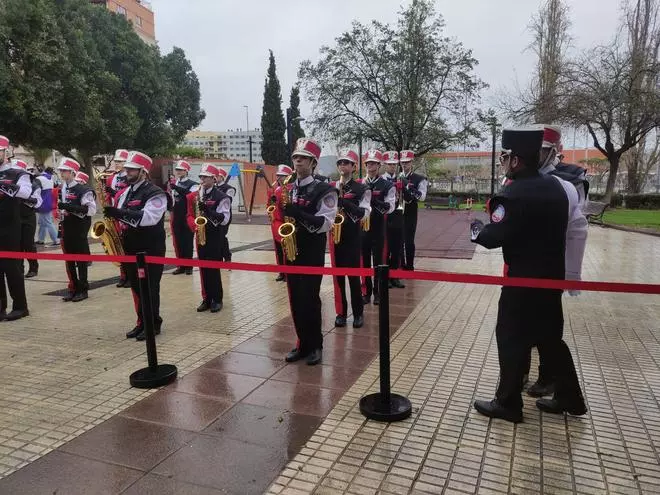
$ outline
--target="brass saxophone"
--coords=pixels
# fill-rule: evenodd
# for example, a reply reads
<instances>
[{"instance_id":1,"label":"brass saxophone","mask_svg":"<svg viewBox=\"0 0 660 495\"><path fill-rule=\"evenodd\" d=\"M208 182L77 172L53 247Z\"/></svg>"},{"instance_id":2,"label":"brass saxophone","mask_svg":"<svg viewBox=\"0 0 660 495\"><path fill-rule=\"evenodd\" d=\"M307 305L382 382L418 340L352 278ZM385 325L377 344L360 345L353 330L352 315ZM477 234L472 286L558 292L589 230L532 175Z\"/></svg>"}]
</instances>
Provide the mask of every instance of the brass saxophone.
<instances>
[{"instance_id":1,"label":"brass saxophone","mask_svg":"<svg viewBox=\"0 0 660 495\"><path fill-rule=\"evenodd\" d=\"M272 204L267 207L266 211L270 222L272 224L274 220L274 213L276 209L276 204ZM275 184L277 183L277 179L271 184L270 184L269 188L274 190Z\"/></svg>"},{"instance_id":2,"label":"brass saxophone","mask_svg":"<svg viewBox=\"0 0 660 495\"><path fill-rule=\"evenodd\" d=\"M194 206L194 215L195 217L194 222L197 227L197 241L199 246L205 246L206 242L206 226L208 221L207 218L200 214L200 202L203 196L203 189L204 188L200 187L199 200L195 201Z\"/></svg>"},{"instance_id":3,"label":"brass saxophone","mask_svg":"<svg viewBox=\"0 0 660 495\"><path fill-rule=\"evenodd\" d=\"M345 220L345 216L343 213L343 208L338 211L334 220L332 228L334 244L336 245L340 243L341 241L342 226ZM341 176L339 184L339 199L343 198L344 189L344 185L343 176Z\"/></svg>"},{"instance_id":4,"label":"brass saxophone","mask_svg":"<svg viewBox=\"0 0 660 495\"><path fill-rule=\"evenodd\" d=\"M364 232L368 232L370 229L370 218L371 214L369 214L361 220L361 222L362 228ZM372 189L370 186L369 188L370 192Z\"/></svg>"},{"instance_id":5,"label":"brass saxophone","mask_svg":"<svg viewBox=\"0 0 660 495\"><path fill-rule=\"evenodd\" d=\"M115 222L111 218L104 217L104 219L94 223L91 229L91 237L94 239L100 239L104 250L107 255L114 256L121 256L125 255L120 236L116 228ZM112 173L102 172L94 174L95 184L95 191L102 208L110 206L106 200L105 188L104 185L107 178L113 175ZM113 262L117 267L121 264L117 262Z\"/></svg>"},{"instance_id":6,"label":"brass saxophone","mask_svg":"<svg viewBox=\"0 0 660 495\"><path fill-rule=\"evenodd\" d=\"M296 260L297 253L297 246L295 234L296 230L295 223L295 219L288 217L284 217L284 223L278 227L278 234L281 238L281 245L287 260L291 262ZM281 188L280 205L283 210L290 201L289 194L287 186L293 175L290 175L283 183Z\"/></svg>"}]
</instances>

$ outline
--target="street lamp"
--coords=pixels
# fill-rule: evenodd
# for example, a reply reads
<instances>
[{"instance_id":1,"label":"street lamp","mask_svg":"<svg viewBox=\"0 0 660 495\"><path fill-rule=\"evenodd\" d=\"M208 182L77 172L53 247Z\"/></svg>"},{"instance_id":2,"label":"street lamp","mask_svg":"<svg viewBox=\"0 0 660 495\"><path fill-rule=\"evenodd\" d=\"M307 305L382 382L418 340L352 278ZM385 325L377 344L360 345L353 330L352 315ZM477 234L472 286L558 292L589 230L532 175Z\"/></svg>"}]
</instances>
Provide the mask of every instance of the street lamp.
<instances>
[{"instance_id":1,"label":"street lamp","mask_svg":"<svg viewBox=\"0 0 660 495\"><path fill-rule=\"evenodd\" d=\"M292 163L291 156L293 152L293 122L301 122L306 120L299 116L292 118L292 110L290 107L286 109L286 128L287 134L288 156L289 162Z\"/></svg>"},{"instance_id":2,"label":"street lamp","mask_svg":"<svg viewBox=\"0 0 660 495\"><path fill-rule=\"evenodd\" d=\"M495 175L496 154L497 144L496 146L497 134L497 128L501 125L497 123L497 117L493 115L491 120L492 134L492 144L491 167L491 182L490 193L491 199L494 195L495 191L495 181L496 173Z\"/></svg>"},{"instance_id":3,"label":"street lamp","mask_svg":"<svg viewBox=\"0 0 660 495\"><path fill-rule=\"evenodd\" d=\"M250 132L249 131L249 116L248 105L243 105L246 111L246 131Z\"/></svg>"}]
</instances>

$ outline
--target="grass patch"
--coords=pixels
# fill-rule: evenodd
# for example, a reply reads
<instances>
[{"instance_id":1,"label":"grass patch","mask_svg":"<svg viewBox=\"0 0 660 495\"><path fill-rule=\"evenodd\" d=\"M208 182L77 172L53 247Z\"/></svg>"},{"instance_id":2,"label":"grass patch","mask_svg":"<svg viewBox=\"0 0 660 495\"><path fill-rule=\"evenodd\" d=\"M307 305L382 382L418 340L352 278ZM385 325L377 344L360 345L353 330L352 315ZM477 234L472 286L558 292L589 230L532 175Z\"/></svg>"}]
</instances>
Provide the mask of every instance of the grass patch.
<instances>
[{"instance_id":1,"label":"grass patch","mask_svg":"<svg viewBox=\"0 0 660 495\"><path fill-rule=\"evenodd\" d=\"M654 229L660 231L660 210L641 210L619 209L608 209L605 213L603 219L605 223L634 227Z\"/></svg>"}]
</instances>

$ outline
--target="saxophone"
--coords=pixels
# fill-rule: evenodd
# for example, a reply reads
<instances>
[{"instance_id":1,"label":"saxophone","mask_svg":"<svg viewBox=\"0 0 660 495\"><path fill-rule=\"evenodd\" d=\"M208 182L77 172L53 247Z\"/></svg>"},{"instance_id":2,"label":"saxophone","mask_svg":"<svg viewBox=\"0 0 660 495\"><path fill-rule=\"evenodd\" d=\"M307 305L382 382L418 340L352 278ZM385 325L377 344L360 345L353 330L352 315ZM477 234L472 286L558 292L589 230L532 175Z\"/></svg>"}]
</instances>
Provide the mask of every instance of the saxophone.
<instances>
[{"instance_id":1,"label":"saxophone","mask_svg":"<svg viewBox=\"0 0 660 495\"><path fill-rule=\"evenodd\" d=\"M284 223L278 227L278 234L281 238L281 245L287 260L291 262L296 260L297 252L297 247L295 234L296 228L294 219L290 217L284 217ZM280 206L283 210L290 201L289 192L287 186L293 175L290 175L283 183L281 189L280 202Z\"/></svg>"},{"instance_id":2,"label":"saxophone","mask_svg":"<svg viewBox=\"0 0 660 495\"><path fill-rule=\"evenodd\" d=\"M121 256L125 255L120 236L117 230L115 222L111 218L104 217L104 219L94 223L91 229L91 237L94 239L100 239L104 250L107 255L114 256ZM95 191L102 208L109 206L105 192L104 184L106 179L114 174L102 172L94 175L95 183ZM117 262L113 262L117 267L121 264Z\"/></svg>"},{"instance_id":3,"label":"saxophone","mask_svg":"<svg viewBox=\"0 0 660 495\"><path fill-rule=\"evenodd\" d=\"M200 214L200 203L203 198L203 189L204 188L200 187L199 198L194 204L194 222L197 227L197 241L199 246L206 246L206 226L208 221L207 218Z\"/></svg>"},{"instance_id":4,"label":"saxophone","mask_svg":"<svg viewBox=\"0 0 660 495\"><path fill-rule=\"evenodd\" d=\"M343 209L339 209L333 223L332 229L334 244L336 245L340 243L341 241L342 226L345 220L345 216L343 213ZM344 188L344 184L343 177L341 175L339 185L339 198L343 198Z\"/></svg>"},{"instance_id":5,"label":"saxophone","mask_svg":"<svg viewBox=\"0 0 660 495\"><path fill-rule=\"evenodd\" d=\"M369 214L361 220L361 222L362 228L364 232L368 232L370 229L370 220L371 214ZM373 190L371 186L369 184L369 190L371 191Z\"/></svg>"},{"instance_id":6,"label":"saxophone","mask_svg":"<svg viewBox=\"0 0 660 495\"><path fill-rule=\"evenodd\" d=\"M270 223L272 224L275 218L275 214L276 206L275 204L270 204L272 205L268 205L266 210ZM277 179L268 187L274 191L275 185L277 183ZM270 201L270 198L268 198L268 201Z\"/></svg>"}]
</instances>

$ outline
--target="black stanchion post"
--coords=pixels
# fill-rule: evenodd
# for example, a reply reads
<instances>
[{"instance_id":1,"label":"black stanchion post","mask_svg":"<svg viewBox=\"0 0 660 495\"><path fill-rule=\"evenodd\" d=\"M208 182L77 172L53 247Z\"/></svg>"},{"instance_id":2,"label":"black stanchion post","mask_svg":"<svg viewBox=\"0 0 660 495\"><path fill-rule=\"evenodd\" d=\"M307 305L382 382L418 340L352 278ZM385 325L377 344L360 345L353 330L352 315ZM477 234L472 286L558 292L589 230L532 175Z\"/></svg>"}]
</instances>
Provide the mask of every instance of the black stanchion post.
<instances>
[{"instance_id":1,"label":"black stanchion post","mask_svg":"<svg viewBox=\"0 0 660 495\"><path fill-rule=\"evenodd\" d=\"M380 379L380 392L362 397L359 404L361 413L369 419L386 422L400 421L409 417L412 411L412 405L406 397L391 393L390 374L390 336L389 313L389 268L386 264L376 267L376 275L380 298L379 315Z\"/></svg>"},{"instance_id":2,"label":"black stanchion post","mask_svg":"<svg viewBox=\"0 0 660 495\"><path fill-rule=\"evenodd\" d=\"M137 273L139 281L139 293L142 317L146 339L146 344L148 367L136 371L130 375L129 381L132 386L138 388L154 388L168 384L175 380L177 376L177 370L176 366L168 364L158 364L155 336L153 310L147 265L144 251L136 254L137 262Z\"/></svg>"}]
</instances>

